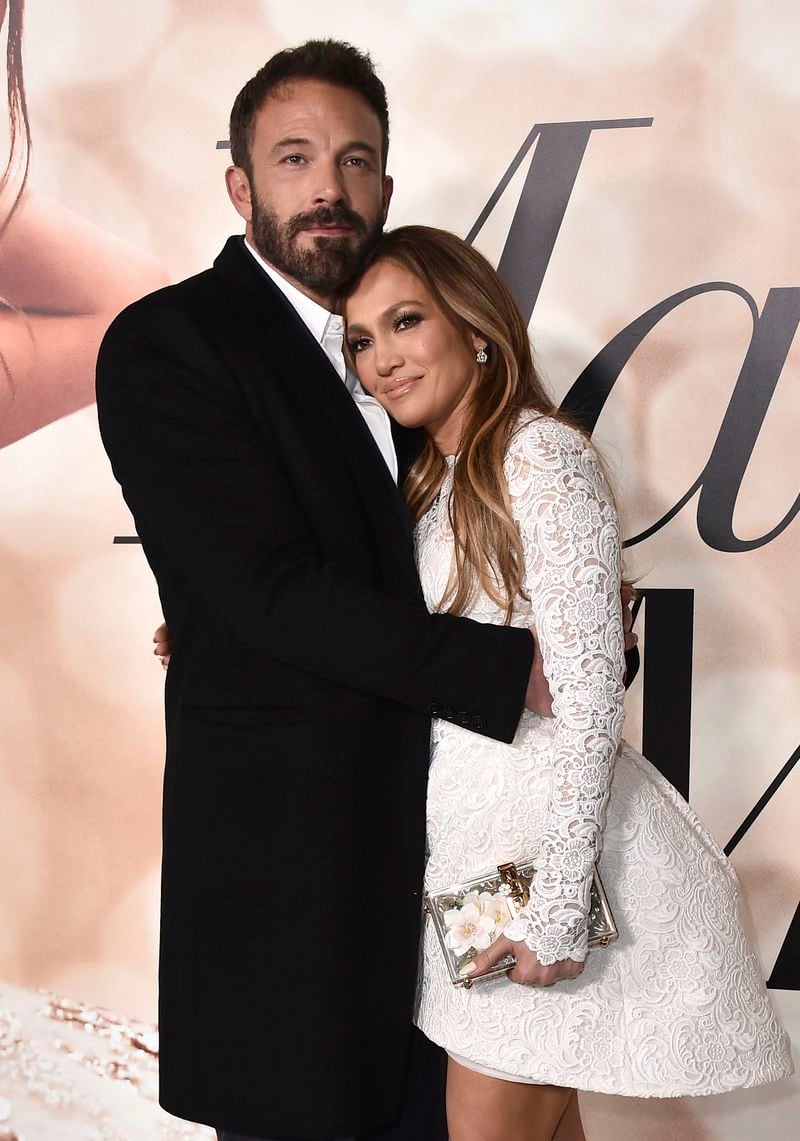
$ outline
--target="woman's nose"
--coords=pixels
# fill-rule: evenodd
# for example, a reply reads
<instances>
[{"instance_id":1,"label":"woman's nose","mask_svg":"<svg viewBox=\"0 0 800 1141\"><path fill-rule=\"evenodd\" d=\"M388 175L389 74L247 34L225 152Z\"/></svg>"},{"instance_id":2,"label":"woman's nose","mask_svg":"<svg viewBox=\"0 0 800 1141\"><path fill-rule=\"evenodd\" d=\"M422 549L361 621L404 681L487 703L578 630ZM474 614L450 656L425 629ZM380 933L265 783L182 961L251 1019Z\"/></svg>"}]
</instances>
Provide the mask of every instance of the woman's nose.
<instances>
[{"instance_id":1,"label":"woman's nose","mask_svg":"<svg viewBox=\"0 0 800 1141\"><path fill-rule=\"evenodd\" d=\"M384 378L390 376L403 362L403 358L394 345L390 341L385 343L376 345L375 360L375 367L378 374Z\"/></svg>"}]
</instances>

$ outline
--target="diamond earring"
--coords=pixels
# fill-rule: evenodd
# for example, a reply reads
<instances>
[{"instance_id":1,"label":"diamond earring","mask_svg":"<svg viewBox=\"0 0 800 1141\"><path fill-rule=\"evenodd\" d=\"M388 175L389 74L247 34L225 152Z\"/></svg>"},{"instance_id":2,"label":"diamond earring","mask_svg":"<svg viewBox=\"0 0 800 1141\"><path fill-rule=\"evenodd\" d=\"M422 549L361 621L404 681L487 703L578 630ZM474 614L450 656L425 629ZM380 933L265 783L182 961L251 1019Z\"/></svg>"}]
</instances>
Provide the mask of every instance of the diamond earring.
<instances>
[{"instance_id":1,"label":"diamond earring","mask_svg":"<svg viewBox=\"0 0 800 1141\"><path fill-rule=\"evenodd\" d=\"M483 365L487 363L488 359L488 355L485 347L480 347L476 353L476 359L477 363Z\"/></svg>"}]
</instances>

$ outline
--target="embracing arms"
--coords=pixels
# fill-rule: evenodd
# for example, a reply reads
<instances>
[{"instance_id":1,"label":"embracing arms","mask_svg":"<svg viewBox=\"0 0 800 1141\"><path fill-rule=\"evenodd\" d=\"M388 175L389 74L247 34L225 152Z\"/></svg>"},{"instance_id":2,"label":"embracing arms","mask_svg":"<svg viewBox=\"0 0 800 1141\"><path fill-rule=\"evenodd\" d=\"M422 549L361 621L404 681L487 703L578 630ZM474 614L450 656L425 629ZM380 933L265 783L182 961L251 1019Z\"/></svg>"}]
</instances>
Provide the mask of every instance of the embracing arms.
<instances>
[{"instance_id":1,"label":"embracing arms","mask_svg":"<svg viewBox=\"0 0 800 1141\"><path fill-rule=\"evenodd\" d=\"M533 655L529 632L483 625L448 615L429 615L422 601L393 598L353 579L327 561L281 459L258 428L228 370L190 319L163 304L150 303L127 313L113 325L102 346L98 367L98 409L104 442L143 539L151 535L171 561L243 640L286 664L346 686L395 701L428 715L433 704L468 711L474 729L506 741L512 739L523 703Z\"/></svg>"}]
</instances>

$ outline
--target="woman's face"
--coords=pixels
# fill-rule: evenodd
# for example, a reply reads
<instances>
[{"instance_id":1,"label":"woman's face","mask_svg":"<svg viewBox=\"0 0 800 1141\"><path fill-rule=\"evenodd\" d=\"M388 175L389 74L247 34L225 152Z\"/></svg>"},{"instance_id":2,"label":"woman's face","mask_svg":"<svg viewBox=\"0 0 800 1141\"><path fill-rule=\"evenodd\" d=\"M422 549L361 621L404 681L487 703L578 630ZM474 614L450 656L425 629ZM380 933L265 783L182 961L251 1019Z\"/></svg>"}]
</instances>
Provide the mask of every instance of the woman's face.
<instances>
[{"instance_id":1,"label":"woman's face","mask_svg":"<svg viewBox=\"0 0 800 1141\"><path fill-rule=\"evenodd\" d=\"M475 352L487 342L468 329L459 329L437 304L421 280L393 260L382 260L370 268L346 304L347 340L361 384L402 426L425 429L445 455L458 450L464 417L480 371Z\"/></svg>"}]
</instances>

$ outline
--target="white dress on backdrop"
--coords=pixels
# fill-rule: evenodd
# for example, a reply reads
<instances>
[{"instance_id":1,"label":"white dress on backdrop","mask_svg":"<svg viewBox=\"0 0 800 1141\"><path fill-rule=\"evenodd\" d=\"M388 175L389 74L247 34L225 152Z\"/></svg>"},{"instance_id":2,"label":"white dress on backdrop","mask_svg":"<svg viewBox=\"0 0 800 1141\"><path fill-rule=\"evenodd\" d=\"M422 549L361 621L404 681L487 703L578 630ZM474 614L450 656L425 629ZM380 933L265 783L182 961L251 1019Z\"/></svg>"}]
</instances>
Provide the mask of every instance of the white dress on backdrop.
<instances>
[{"instance_id":1,"label":"white dress on backdrop","mask_svg":"<svg viewBox=\"0 0 800 1141\"><path fill-rule=\"evenodd\" d=\"M554 701L553 720L525 711L512 744L498 743L444 720L434 721L429 788L427 890L436 890L478 875L505 860L538 860L530 904L505 933L524 940L545 964L569 958L587 962L580 977L543 989L516 984L503 977L460 988L451 984L430 918L426 919L417 1023L426 1035L468 1066L509 1078L640 1097L712 1094L776 1080L793 1072L787 1037L775 1017L760 970L739 923L737 878L728 860L685 801L645 758L620 739L623 720L623 637L619 596L620 542L613 500L593 449L581 434L552 418L526 413L510 445L505 466L515 519L524 544L528 602L517 605L513 625L536 626ZM416 527L418 564L428 606L436 610L449 579L453 542L448 510L455 461L451 456L440 496ZM600 871L620 933L617 943L588 953L585 923L589 880L598 848ZM480 621L500 623L504 614L485 594L478 594L467 614Z\"/></svg>"}]
</instances>

